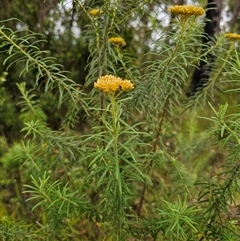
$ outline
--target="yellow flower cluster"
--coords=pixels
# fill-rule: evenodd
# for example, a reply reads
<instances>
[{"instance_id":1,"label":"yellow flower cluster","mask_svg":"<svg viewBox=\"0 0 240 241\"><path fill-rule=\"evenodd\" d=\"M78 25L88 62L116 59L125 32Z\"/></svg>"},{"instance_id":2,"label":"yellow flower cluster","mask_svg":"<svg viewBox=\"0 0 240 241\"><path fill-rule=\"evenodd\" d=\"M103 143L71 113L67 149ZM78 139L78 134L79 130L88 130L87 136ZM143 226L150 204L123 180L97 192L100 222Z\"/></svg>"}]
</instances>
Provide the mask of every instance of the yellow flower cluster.
<instances>
[{"instance_id":1,"label":"yellow flower cluster","mask_svg":"<svg viewBox=\"0 0 240 241\"><path fill-rule=\"evenodd\" d=\"M168 11L172 14L179 15L183 15L192 16L190 15L198 16L202 15L206 12L205 11L202 7L198 7L190 5L177 5L169 7Z\"/></svg>"},{"instance_id":2,"label":"yellow flower cluster","mask_svg":"<svg viewBox=\"0 0 240 241\"><path fill-rule=\"evenodd\" d=\"M100 89L106 93L115 93L117 90L126 91L134 89L134 86L130 80L123 80L122 78L111 75L104 75L106 76L102 76L96 80L98 81L94 83L94 88Z\"/></svg>"},{"instance_id":3,"label":"yellow flower cluster","mask_svg":"<svg viewBox=\"0 0 240 241\"><path fill-rule=\"evenodd\" d=\"M228 33L224 35L226 36L224 37L235 40L240 40L240 34L231 33Z\"/></svg>"},{"instance_id":4,"label":"yellow flower cluster","mask_svg":"<svg viewBox=\"0 0 240 241\"><path fill-rule=\"evenodd\" d=\"M88 13L93 16L97 16L103 13L104 12L100 9L93 9Z\"/></svg>"},{"instance_id":5,"label":"yellow flower cluster","mask_svg":"<svg viewBox=\"0 0 240 241\"><path fill-rule=\"evenodd\" d=\"M119 37L113 37L109 39L109 42L119 46L122 47L126 45L126 43L123 38Z\"/></svg>"}]
</instances>

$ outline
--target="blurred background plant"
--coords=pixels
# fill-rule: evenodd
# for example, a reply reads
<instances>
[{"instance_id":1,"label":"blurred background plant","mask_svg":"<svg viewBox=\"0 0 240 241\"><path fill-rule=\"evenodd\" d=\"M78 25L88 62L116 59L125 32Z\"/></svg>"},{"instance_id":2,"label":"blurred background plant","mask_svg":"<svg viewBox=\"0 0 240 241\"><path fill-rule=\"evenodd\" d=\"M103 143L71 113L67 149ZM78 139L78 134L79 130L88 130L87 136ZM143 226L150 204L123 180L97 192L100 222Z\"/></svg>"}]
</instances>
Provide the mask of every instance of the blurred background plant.
<instances>
[{"instance_id":1,"label":"blurred background plant","mask_svg":"<svg viewBox=\"0 0 240 241\"><path fill-rule=\"evenodd\" d=\"M215 0L195 1L142 1L79 1L46 1L2 0L1 5L0 41L1 45L0 96L0 186L0 237L4 240L203 240L238 240L240 235L239 224L239 89L239 35L225 35L225 32L240 32L239 22L240 2ZM97 80L101 80L101 75L111 79L99 87ZM197 7L181 6L184 4L192 4Z\"/></svg>"}]
</instances>

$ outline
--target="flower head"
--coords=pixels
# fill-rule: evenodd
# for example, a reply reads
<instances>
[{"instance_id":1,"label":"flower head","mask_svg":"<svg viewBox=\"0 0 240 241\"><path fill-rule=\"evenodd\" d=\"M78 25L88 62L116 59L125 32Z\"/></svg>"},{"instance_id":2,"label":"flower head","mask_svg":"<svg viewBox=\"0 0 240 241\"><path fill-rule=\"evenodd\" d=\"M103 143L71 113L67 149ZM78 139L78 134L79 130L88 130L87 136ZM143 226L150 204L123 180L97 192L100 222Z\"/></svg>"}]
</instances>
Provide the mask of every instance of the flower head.
<instances>
[{"instance_id":1,"label":"flower head","mask_svg":"<svg viewBox=\"0 0 240 241\"><path fill-rule=\"evenodd\" d=\"M126 43L123 38L119 37L113 37L109 39L109 42L119 46L120 47L122 47L126 45Z\"/></svg>"},{"instance_id":2,"label":"flower head","mask_svg":"<svg viewBox=\"0 0 240 241\"><path fill-rule=\"evenodd\" d=\"M231 33L227 33L226 35L225 33L225 37L233 40L240 40L240 34Z\"/></svg>"},{"instance_id":3,"label":"flower head","mask_svg":"<svg viewBox=\"0 0 240 241\"><path fill-rule=\"evenodd\" d=\"M168 11L172 14L179 15L192 16L190 15L198 16L202 15L206 12L205 11L202 7L198 7L190 5L177 5L169 7Z\"/></svg>"},{"instance_id":4,"label":"flower head","mask_svg":"<svg viewBox=\"0 0 240 241\"><path fill-rule=\"evenodd\" d=\"M97 16L103 13L104 12L100 9L94 9L90 10L89 14L93 16Z\"/></svg>"},{"instance_id":5,"label":"flower head","mask_svg":"<svg viewBox=\"0 0 240 241\"><path fill-rule=\"evenodd\" d=\"M102 76L96 80L98 81L94 83L94 88L100 89L106 93L114 93L118 90L126 91L131 90L135 87L134 86L131 82L130 80L123 80L122 78L111 75L104 75L106 76Z\"/></svg>"},{"instance_id":6,"label":"flower head","mask_svg":"<svg viewBox=\"0 0 240 241\"><path fill-rule=\"evenodd\" d=\"M134 89L134 87L133 83L129 80L122 80L119 87L122 91L126 91Z\"/></svg>"}]
</instances>

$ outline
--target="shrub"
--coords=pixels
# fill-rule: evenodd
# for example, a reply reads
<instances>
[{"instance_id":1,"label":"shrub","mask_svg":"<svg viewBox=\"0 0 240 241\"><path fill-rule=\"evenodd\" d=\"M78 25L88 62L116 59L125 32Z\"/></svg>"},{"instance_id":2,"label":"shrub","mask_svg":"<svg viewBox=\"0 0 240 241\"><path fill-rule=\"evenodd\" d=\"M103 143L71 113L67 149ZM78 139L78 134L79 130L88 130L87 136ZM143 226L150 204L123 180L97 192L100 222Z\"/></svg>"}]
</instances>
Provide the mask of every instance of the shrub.
<instances>
[{"instance_id":1,"label":"shrub","mask_svg":"<svg viewBox=\"0 0 240 241\"><path fill-rule=\"evenodd\" d=\"M39 48L40 36L32 32L22 35L5 26L1 26L0 33L2 51L5 55L4 63L10 76L12 66L19 65L21 69L19 75L26 82L16 83L19 93L18 103L21 113L17 116L24 124L22 131L24 136L9 146L6 138L1 138L1 162L2 176L0 237L4 240L197 240L239 240L239 223L237 222L239 194L239 127L239 113L235 103L220 103L227 95L231 96L230 101L238 96L239 56L239 35L219 35L207 47L207 52L202 52L206 47L201 41L204 22L199 16L204 13L203 8L190 6L175 6L168 9L176 17L169 29L161 34L146 57L147 61L141 67L123 47L129 43L117 33L131 13L142 7L127 11L124 5L119 7L106 1L100 9L87 10L80 2L76 1L91 20L85 34L90 54L85 86L81 86L69 78L68 74L48 52ZM217 59L213 62L208 64L209 78L202 89L189 98L185 94L192 71L209 53ZM54 129L48 124L48 118L57 113L60 117L60 126ZM10 105L8 112L10 126L14 113ZM29 76L35 76L34 84L27 86ZM2 103L7 95L1 95Z\"/></svg>"}]
</instances>

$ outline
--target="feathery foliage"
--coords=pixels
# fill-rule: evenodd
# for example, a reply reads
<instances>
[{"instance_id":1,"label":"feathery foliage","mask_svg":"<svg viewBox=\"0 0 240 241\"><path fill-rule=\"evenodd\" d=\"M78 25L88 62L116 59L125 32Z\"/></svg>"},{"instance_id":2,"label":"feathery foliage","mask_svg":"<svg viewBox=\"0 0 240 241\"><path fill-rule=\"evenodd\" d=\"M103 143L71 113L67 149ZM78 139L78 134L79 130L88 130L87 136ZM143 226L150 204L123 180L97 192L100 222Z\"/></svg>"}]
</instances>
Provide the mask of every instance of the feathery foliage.
<instances>
[{"instance_id":1,"label":"feathery foliage","mask_svg":"<svg viewBox=\"0 0 240 241\"><path fill-rule=\"evenodd\" d=\"M220 33L213 42L207 45L202 43L201 38L204 33L205 17L199 17L204 11L204 5L195 7L180 6L171 8L171 13L176 15L169 24L152 42L144 57L145 61L141 64L127 49L129 42L121 33L131 27L132 21L145 16L152 5L150 1L94 1L91 9L83 1L77 0L74 3L75 11L86 18L83 40L89 52L85 84L81 86L69 77L70 75L47 50L42 50L40 46L45 40L42 35L26 30L14 30L6 25L14 19L1 22L0 33L1 52L6 72L1 73L0 92L0 110L4 112L3 119L7 126L15 125L14 116L21 122L20 139L10 143L8 138L1 137L0 166L1 170L0 237L4 240L198 240L238 240L240 235L238 218L239 210L239 154L240 150L239 117L239 47L238 38L231 39ZM200 61L206 61L209 53L217 59L212 63L207 63L206 74L209 78L203 88L198 90L194 96L187 97L187 92L192 73ZM15 84L18 92L16 100L18 110L17 115L13 110L13 104L5 105L10 99L4 85L17 65L19 80ZM60 120L58 126L54 128L49 123L49 119L56 115Z\"/></svg>"}]
</instances>

